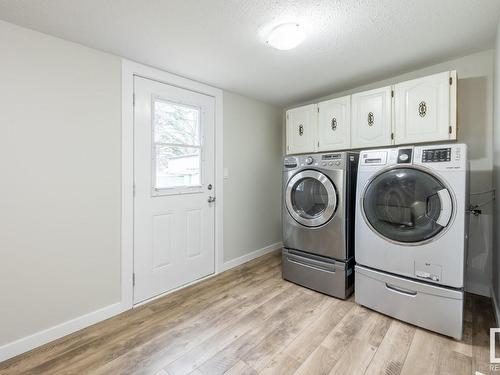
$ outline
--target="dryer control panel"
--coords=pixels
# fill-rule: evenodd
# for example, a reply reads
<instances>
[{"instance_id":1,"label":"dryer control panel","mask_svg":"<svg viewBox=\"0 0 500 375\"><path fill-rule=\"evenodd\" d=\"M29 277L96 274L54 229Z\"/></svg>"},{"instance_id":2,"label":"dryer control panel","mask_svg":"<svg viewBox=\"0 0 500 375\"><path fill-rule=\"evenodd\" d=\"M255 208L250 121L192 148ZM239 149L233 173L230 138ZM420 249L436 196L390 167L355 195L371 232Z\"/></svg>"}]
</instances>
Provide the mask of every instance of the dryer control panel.
<instances>
[{"instance_id":1,"label":"dryer control panel","mask_svg":"<svg viewBox=\"0 0 500 375\"><path fill-rule=\"evenodd\" d=\"M320 169L328 170L345 169L347 161L355 153L343 152L333 152L329 153L323 153L289 156L284 157L283 165L284 171L301 168L308 168L322 170Z\"/></svg>"}]
</instances>

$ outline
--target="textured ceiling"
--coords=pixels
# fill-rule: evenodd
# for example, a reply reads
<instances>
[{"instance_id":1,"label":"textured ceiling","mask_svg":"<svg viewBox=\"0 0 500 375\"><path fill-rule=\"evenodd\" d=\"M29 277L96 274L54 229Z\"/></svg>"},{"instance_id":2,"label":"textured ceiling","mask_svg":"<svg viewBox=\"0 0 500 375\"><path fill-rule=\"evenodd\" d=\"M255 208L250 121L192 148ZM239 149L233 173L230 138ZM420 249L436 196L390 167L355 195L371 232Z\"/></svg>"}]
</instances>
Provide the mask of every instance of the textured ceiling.
<instances>
[{"instance_id":1,"label":"textured ceiling","mask_svg":"<svg viewBox=\"0 0 500 375\"><path fill-rule=\"evenodd\" d=\"M500 0L273 0L108 0L0 0L0 19L14 23L118 55L223 88L278 105L287 105L394 75L453 57L492 47L497 22L500 14ZM267 46L264 41L268 30L278 24L296 20L305 30L308 36L303 44L291 51L278 51Z\"/></svg>"}]
</instances>

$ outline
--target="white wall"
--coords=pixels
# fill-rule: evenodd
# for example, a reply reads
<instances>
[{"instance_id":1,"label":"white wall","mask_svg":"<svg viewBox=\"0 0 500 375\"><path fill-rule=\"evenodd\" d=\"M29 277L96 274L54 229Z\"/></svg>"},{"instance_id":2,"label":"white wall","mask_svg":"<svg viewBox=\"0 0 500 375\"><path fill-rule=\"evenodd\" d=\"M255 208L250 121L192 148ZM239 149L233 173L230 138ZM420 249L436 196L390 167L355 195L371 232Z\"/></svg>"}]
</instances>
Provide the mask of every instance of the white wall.
<instances>
[{"instance_id":1,"label":"white wall","mask_svg":"<svg viewBox=\"0 0 500 375\"><path fill-rule=\"evenodd\" d=\"M0 345L116 302L120 299L120 196L121 62L118 58L6 23L0 21L0 52L1 58L0 89L0 169L1 173L0 194Z\"/></svg>"},{"instance_id":2,"label":"white wall","mask_svg":"<svg viewBox=\"0 0 500 375\"><path fill-rule=\"evenodd\" d=\"M458 80L458 142L467 143L471 167L471 192L485 191L491 189L492 183L493 154L491 141L493 134L493 72L494 50L487 50L428 67L350 90L340 92L305 103L306 104L349 94L448 70L457 70ZM471 292L489 296L491 288L492 230L493 213L491 204L483 208L483 214L478 217L471 216L466 289ZM487 200L489 195L471 197L471 203L477 203Z\"/></svg>"},{"instance_id":3,"label":"white wall","mask_svg":"<svg viewBox=\"0 0 500 375\"><path fill-rule=\"evenodd\" d=\"M121 58L0 21L0 124L1 128L0 145L0 348L14 341L120 302L121 79ZM231 174L225 183L224 226L225 261L227 261L280 241L281 110L231 93L224 93L224 162ZM50 337L44 333L36 337ZM76 324L67 324L68 330Z\"/></svg>"},{"instance_id":4,"label":"white wall","mask_svg":"<svg viewBox=\"0 0 500 375\"><path fill-rule=\"evenodd\" d=\"M494 228L493 259L493 295L495 303L497 325L500 324L500 313L498 304L500 301L500 217L500 201L499 197L500 189L500 101L500 23L499 23L496 37L495 62L494 100L494 118L493 141L493 170L494 186L496 190L496 197L494 210L495 212Z\"/></svg>"},{"instance_id":5,"label":"white wall","mask_svg":"<svg viewBox=\"0 0 500 375\"><path fill-rule=\"evenodd\" d=\"M229 173L229 178L224 180L224 261L241 257L253 251L281 241L282 237L281 226L281 166L282 150L281 146L282 118L281 109L228 92L224 92L224 165Z\"/></svg>"}]
</instances>

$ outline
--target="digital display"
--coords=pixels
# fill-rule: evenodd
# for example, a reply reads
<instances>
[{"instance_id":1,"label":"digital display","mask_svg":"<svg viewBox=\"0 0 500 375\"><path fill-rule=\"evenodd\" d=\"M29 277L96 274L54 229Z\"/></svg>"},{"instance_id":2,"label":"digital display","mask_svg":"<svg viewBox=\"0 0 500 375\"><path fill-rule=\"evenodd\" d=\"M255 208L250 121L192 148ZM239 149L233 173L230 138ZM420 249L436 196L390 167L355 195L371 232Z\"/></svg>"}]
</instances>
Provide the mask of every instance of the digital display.
<instances>
[{"instance_id":1,"label":"digital display","mask_svg":"<svg viewBox=\"0 0 500 375\"><path fill-rule=\"evenodd\" d=\"M341 159L341 154L325 154L327 155L322 155L322 160L328 160Z\"/></svg>"},{"instance_id":2,"label":"digital display","mask_svg":"<svg viewBox=\"0 0 500 375\"><path fill-rule=\"evenodd\" d=\"M422 162L447 162L451 160L451 148L443 148L439 149L431 149L423 150L422 157Z\"/></svg>"}]
</instances>

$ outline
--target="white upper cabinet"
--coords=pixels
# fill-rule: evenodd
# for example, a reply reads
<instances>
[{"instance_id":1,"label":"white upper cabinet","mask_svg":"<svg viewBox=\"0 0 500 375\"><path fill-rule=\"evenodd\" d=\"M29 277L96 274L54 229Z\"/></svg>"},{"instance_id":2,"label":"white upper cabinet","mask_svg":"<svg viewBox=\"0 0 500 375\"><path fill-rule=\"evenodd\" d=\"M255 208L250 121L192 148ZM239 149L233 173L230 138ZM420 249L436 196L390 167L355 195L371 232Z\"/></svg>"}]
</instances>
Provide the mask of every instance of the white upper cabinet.
<instances>
[{"instance_id":1,"label":"white upper cabinet","mask_svg":"<svg viewBox=\"0 0 500 375\"><path fill-rule=\"evenodd\" d=\"M292 109L286 112L286 154L307 153L316 151L316 137L317 115L317 104L313 104Z\"/></svg>"},{"instance_id":2,"label":"white upper cabinet","mask_svg":"<svg viewBox=\"0 0 500 375\"><path fill-rule=\"evenodd\" d=\"M318 143L317 141L318 151L325 151L344 150L350 148L350 104L351 96L346 96L344 97L338 98L322 102L318 104Z\"/></svg>"},{"instance_id":3,"label":"white upper cabinet","mask_svg":"<svg viewBox=\"0 0 500 375\"><path fill-rule=\"evenodd\" d=\"M395 84L395 140L396 144L427 142L456 139L456 71L437 74L401 83Z\"/></svg>"},{"instance_id":4,"label":"white upper cabinet","mask_svg":"<svg viewBox=\"0 0 500 375\"><path fill-rule=\"evenodd\" d=\"M391 86L388 86L352 95L351 119L351 148L368 148L382 146L391 145L392 141L392 123L391 119L392 115L392 91Z\"/></svg>"},{"instance_id":5,"label":"white upper cabinet","mask_svg":"<svg viewBox=\"0 0 500 375\"><path fill-rule=\"evenodd\" d=\"M286 111L286 153L291 154L372 148L392 145L411 144L449 140L455 140L457 136L457 75L455 70L437 74L376 89L292 109Z\"/></svg>"}]
</instances>

